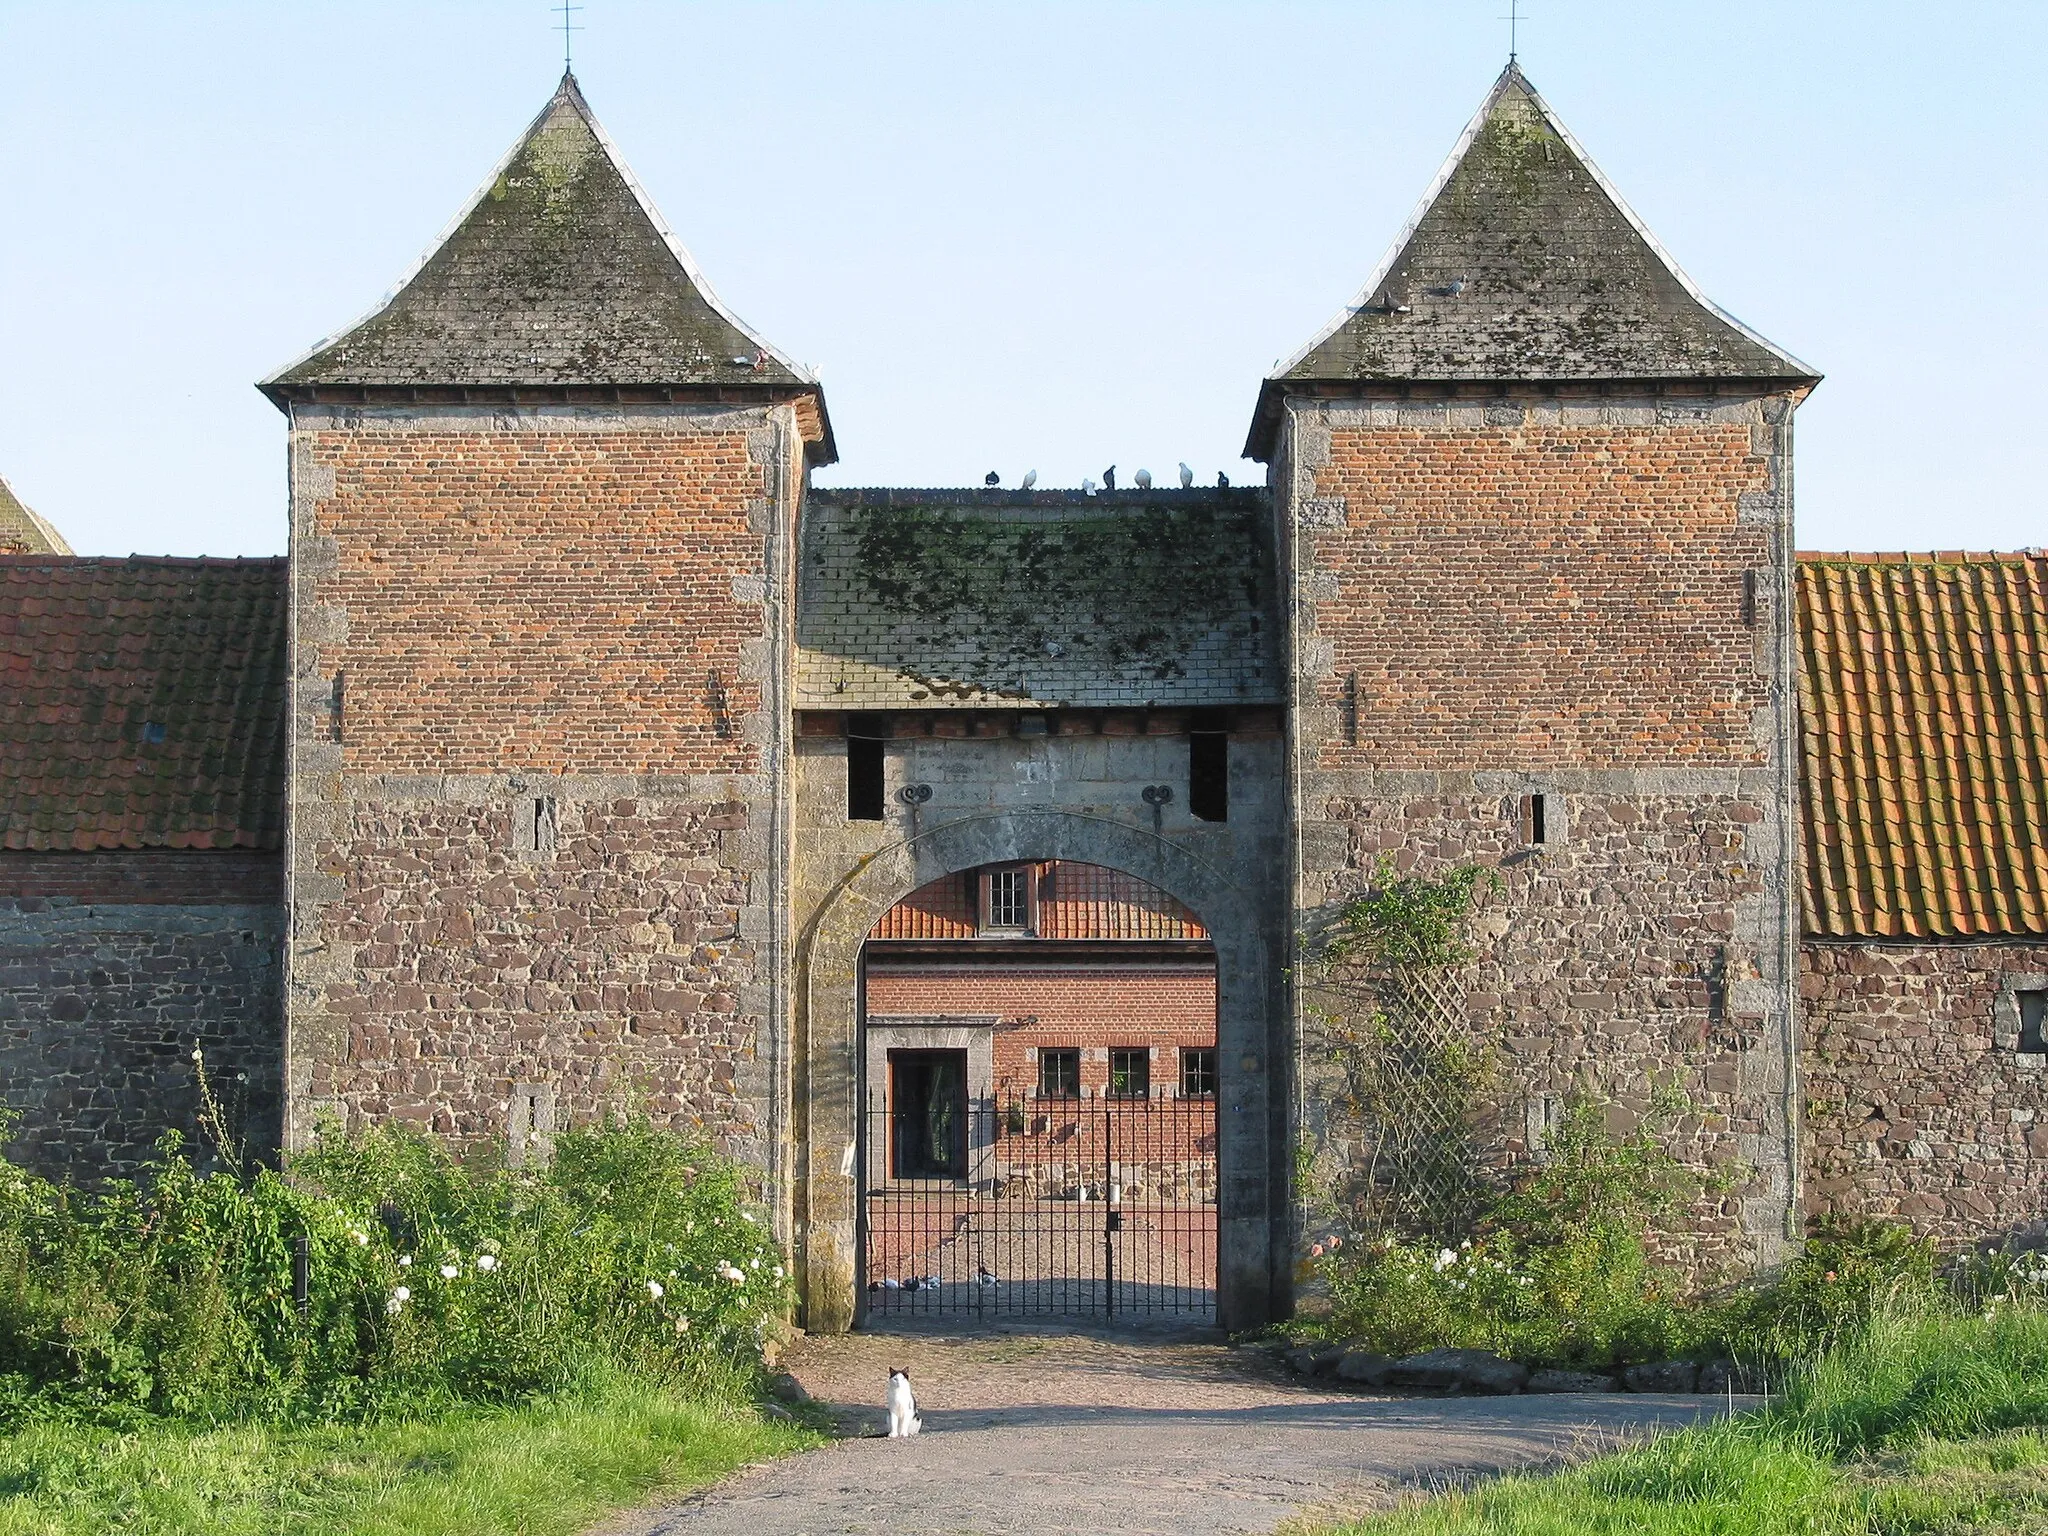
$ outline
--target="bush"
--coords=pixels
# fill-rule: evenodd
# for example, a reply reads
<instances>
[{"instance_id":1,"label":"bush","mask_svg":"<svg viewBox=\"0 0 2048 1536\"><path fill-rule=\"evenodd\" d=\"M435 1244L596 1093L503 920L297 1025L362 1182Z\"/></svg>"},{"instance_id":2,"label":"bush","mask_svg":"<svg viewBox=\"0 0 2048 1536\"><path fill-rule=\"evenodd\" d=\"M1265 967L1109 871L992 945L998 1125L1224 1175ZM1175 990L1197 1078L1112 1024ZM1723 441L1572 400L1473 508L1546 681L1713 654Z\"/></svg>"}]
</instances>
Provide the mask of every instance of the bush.
<instances>
[{"instance_id":1,"label":"bush","mask_svg":"<svg viewBox=\"0 0 2048 1536\"><path fill-rule=\"evenodd\" d=\"M1546 1164L1487 1204L1473 1237L1462 1241L1326 1240L1313 1250L1330 1295L1332 1326L1378 1349L1399 1354L1441 1345L1483 1348L1532 1364L1602 1366L1689 1351L1708 1343L1712 1322L1698 1309L1681 1306L1679 1277L1652 1261L1645 1242L1651 1219L1691 1198L1703 1182L1663 1149L1661 1126L1684 1109L1683 1100L1660 1094L1649 1117L1625 1136L1606 1131L1602 1106L1587 1097L1574 1098L1552 1134Z\"/></svg>"},{"instance_id":2,"label":"bush","mask_svg":"<svg viewBox=\"0 0 2048 1536\"><path fill-rule=\"evenodd\" d=\"M460 1402L509 1403L564 1386L586 1371L624 1369L705 1380L752 1369L793 1301L784 1262L723 1158L642 1124L614 1122L560 1135L548 1165L528 1170L461 1166L438 1141L392 1129L328 1142L277 1171L200 1173L174 1136L140 1180L86 1195L0 1164L0 1420L55 1416L115 1422L158 1414L216 1422L242 1418L308 1420L425 1412ZM306 1241L310 1286L303 1311L294 1297L294 1247Z\"/></svg>"}]
</instances>

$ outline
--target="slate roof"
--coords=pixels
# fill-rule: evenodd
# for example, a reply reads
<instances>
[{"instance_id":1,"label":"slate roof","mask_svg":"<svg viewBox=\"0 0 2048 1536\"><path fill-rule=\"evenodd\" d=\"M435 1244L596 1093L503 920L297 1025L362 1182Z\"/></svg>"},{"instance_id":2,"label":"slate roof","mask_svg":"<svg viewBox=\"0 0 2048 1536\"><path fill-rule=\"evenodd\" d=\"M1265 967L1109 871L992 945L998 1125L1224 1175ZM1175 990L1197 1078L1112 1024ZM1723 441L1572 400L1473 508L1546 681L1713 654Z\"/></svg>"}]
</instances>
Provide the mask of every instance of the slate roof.
<instances>
[{"instance_id":1,"label":"slate roof","mask_svg":"<svg viewBox=\"0 0 2048 1536\"><path fill-rule=\"evenodd\" d=\"M12 850L279 848L282 842L286 761L287 561L148 558L100 559L0 556L0 848Z\"/></svg>"},{"instance_id":2,"label":"slate roof","mask_svg":"<svg viewBox=\"0 0 2048 1536\"><path fill-rule=\"evenodd\" d=\"M727 397L805 395L817 402L823 462L834 458L818 382L726 310L642 191L596 121L572 76L565 75L559 89L485 186L401 288L375 313L264 382L263 390L279 402L315 387L389 388L454 386L547 388L634 386L719 389Z\"/></svg>"},{"instance_id":3,"label":"slate roof","mask_svg":"<svg viewBox=\"0 0 2048 1536\"><path fill-rule=\"evenodd\" d=\"M1801 667L1804 925L1810 936L1927 939L2048 935L2048 557L2029 554L1801 555L1797 572Z\"/></svg>"},{"instance_id":4,"label":"slate roof","mask_svg":"<svg viewBox=\"0 0 2048 1536\"><path fill-rule=\"evenodd\" d=\"M1293 386L1378 381L1546 381L1738 379L1812 384L1817 374L1709 302L1612 188L1512 63L1494 86L1415 214L1355 302L1265 382L1246 452L1253 458L1270 457L1279 401Z\"/></svg>"},{"instance_id":5,"label":"slate roof","mask_svg":"<svg viewBox=\"0 0 2048 1536\"><path fill-rule=\"evenodd\" d=\"M54 527L21 502L4 479L0 479L0 554L20 553L70 555L73 550Z\"/></svg>"},{"instance_id":6,"label":"slate roof","mask_svg":"<svg viewBox=\"0 0 2048 1536\"><path fill-rule=\"evenodd\" d=\"M1280 703L1284 695L1271 618L1275 610L1269 500L1260 489L1153 490L1087 495L1077 492L838 490L812 492L801 536L795 708L837 710L1021 707L1180 707Z\"/></svg>"}]
</instances>

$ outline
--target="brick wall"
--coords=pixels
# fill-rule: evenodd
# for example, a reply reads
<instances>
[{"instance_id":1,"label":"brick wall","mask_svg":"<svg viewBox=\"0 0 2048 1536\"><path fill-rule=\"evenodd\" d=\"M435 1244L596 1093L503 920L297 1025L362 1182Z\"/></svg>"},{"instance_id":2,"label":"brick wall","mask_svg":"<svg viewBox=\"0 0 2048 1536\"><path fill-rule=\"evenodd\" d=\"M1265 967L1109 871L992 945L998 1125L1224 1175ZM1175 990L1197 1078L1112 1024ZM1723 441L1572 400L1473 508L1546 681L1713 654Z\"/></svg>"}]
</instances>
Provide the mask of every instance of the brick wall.
<instances>
[{"instance_id":1,"label":"brick wall","mask_svg":"<svg viewBox=\"0 0 2048 1536\"><path fill-rule=\"evenodd\" d=\"M1100 1096L1108 1082L1108 1048L1151 1046L1153 1089L1177 1092L1180 1046L1214 1046L1216 1037L1216 992L1213 966L1146 967L1113 965L1026 968L936 965L914 971L870 969L865 988L868 1015L996 1016L993 1050L996 1095L1003 1102L1033 1094L1037 1081L1036 1051L1043 1047L1081 1047L1081 1082L1088 1096Z\"/></svg>"},{"instance_id":2,"label":"brick wall","mask_svg":"<svg viewBox=\"0 0 2048 1536\"><path fill-rule=\"evenodd\" d=\"M1808 1107L1808 1212L1905 1219L1951 1245L2015 1236L2037 1240L2048 1234L2042 1191L2048 1176L2048 1055L2019 1052L2013 987L2048 988L2048 944L1877 945L1811 942L1803 947L1801 985L1805 1030L1803 1095Z\"/></svg>"},{"instance_id":3,"label":"brick wall","mask_svg":"<svg viewBox=\"0 0 2048 1536\"><path fill-rule=\"evenodd\" d=\"M118 904L221 904L282 905L283 856L276 852L213 850L110 850L52 853L0 849L0 897L24 897Z\"/></svg>"},{"instance_id":4,"label":"brick wall","mask_svg":"<svg viewBox=\"0 0 2048 1536\"><path fill-rule=\"evenodd\" d=\"M783 821L773 773L785 745L787 538L803 457L790 408L625 407L334 409L295 406L293 456L297 633L293 833L292 1109L297 1140L324 1114L356 1122L394 1117L469 1138L503 1136L522 1089L551 1095L558 1124L633 1103L765 1163L779 1135ZM549 803L548 837L533 834L534 801Z\"/></svg>"},{"instance_id":5,"label":"brick wall","mask_svg":"<svg viewBox=\"0 0 2048 1536\"><path fill-rule=\"evenodd\" d=\"M49 1175L84 1180L134 1172L166 1129L195 1136L199 1104L191 1051L199 1046L235 1132L258 1156L273 1153L278 1141L281 1052L279 987L283 910L275 904L80 903L66 898L0 898L0 1103L20 1117L8 1156Z\"/></svg>"},{"instance_id":6,"label":"brick wall","mask_svg":"<svg viewBox=\"0 0 2048 1536\"><path fill-rule=\"evenodd\" d=\"M1495 400L1292 401L1273 476L1286 510L1289 577L1305 600L1295 617L1300 910L1312 930L1339 900L1368 886L1379 860L1432 873L1474 861L1500 868L1505 887L1484 904L1479 959L1463 977L1471 1029L1501 1060L1486 1150L1500 1161L1530 1155L1530 1130L1579 1087L1611 1101L1624 1122L1648 1104L1653 1079L1678 1083L1695 1104L1679 1136L1697 1164L1752 1170L1744 1186L1697 1209L1681 1248L1705 1269L1740 1269L1783 1252L1796 1170L1785 1093L1791 1061L1793 964L1789 561L1789 402L1784 399L1578 399L1507 391ZM1313 1041L1304 1055L1304 1113L1311 1136L1336 1135L1320 1106L1337 1087ZM1530 794L1545 797L1547 842L1533 847L1524 811ZM1322 1158L1357 1158L1361 1148L1324 1144Z\"/></svg>"}]
</instances>

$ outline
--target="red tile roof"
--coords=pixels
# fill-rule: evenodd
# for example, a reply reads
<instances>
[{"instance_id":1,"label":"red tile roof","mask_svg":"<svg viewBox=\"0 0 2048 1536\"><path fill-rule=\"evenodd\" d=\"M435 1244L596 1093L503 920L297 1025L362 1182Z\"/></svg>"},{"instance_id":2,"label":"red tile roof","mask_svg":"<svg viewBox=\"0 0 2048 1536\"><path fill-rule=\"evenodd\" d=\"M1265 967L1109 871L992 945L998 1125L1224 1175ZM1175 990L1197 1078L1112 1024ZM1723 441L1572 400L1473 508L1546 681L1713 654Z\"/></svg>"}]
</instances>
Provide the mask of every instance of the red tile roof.
<instances>
[{"instance_id":1,"label":"red tile roof","mask_svg":"<svg viewBox=\"0 0 2048 1536\"><path fill-rule=\"evenodd\" d=\"M1204 939L1208 932L1189 910L1167 892L1123 871L1072 861L1040 862L1035 937L1046 939ZM971 939L979 936L975 871L946 875L914 891L884 914L870 936L880 939Z\"/></svg>"},{"instance_id":2,"label":"red tile roof","mask_svg":"<svg viewBox=\"0 0 2048 1536\"><path fill-rule=\"evenodd\" d=\"M1939 552L1928 556L1801 554L1797 573L1801 658L1804 927L1811 936L1929 939L2048 934L2048 559L2040 555Z\"/></svg>"},{"instance_id":3,"label":"red tile roof","mask_svg":"<svg viewBox=\"0 0 2048 1536\"><path fill-rule=\"evenodd\" d=\"M286 561L149 558L89 559L0 555L0 848L16 850L279 848L282 844L286 755L287 594Z\"/></svg>"}]
</instances>

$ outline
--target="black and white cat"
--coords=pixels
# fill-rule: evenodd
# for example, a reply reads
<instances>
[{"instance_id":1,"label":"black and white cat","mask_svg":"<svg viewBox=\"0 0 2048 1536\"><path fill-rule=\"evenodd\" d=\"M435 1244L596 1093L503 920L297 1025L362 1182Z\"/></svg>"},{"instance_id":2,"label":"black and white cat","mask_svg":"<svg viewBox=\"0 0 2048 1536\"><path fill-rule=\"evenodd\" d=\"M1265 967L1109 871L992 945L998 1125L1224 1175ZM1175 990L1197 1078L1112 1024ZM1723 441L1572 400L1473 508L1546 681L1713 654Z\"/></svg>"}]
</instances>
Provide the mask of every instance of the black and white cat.
<instances>
[{"instance_id":1,"label":"black and white cat","mask_svg":"<svg viewBox=\"0 0 2048 1536\"><path fill-rule=\"evenodd\" d=\"M886 1401L889 1424L888 1438L900 1438L915 1435L921 1430L921 1422L908 1373L900 1369L891 1369Z\"/></svg>"}]
</instances>

